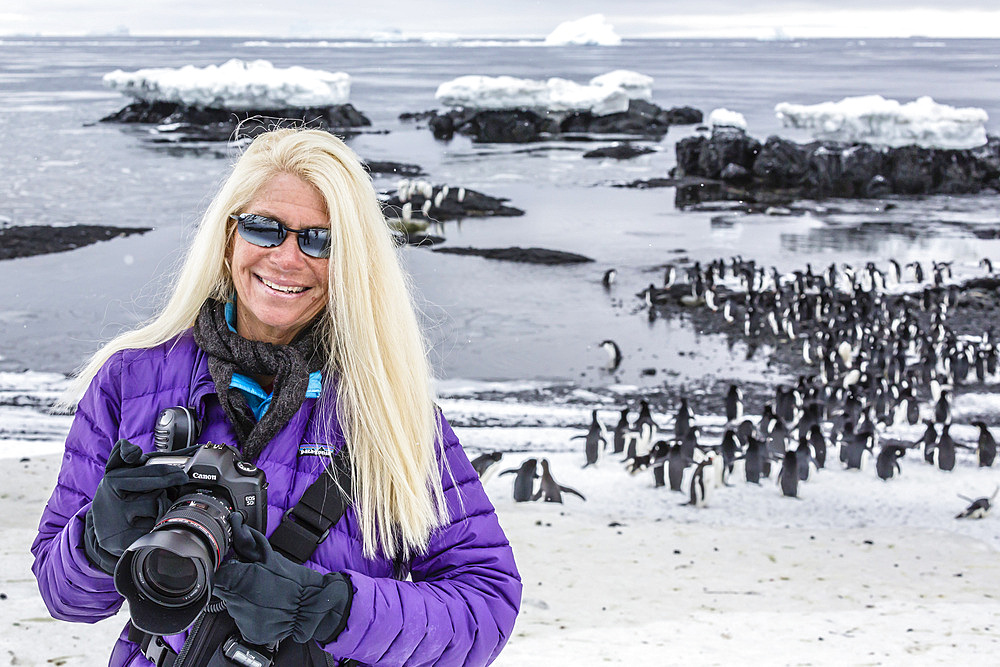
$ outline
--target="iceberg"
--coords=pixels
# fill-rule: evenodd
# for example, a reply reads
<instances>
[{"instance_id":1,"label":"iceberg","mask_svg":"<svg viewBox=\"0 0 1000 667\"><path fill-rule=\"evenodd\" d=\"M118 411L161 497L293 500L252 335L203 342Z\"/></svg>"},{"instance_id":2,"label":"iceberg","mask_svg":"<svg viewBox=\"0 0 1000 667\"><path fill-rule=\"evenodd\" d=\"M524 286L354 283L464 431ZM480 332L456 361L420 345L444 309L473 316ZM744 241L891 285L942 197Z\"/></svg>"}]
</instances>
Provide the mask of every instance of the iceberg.
<instances>
[{"instance_id":1,"label":"iceberg","mask_svg":"<svg viewBox=\"0 0 1000 667\"><path fill-rule=\"evenodd\" d=\"M605 22L605 17L601 14L593 14L577 20L564 22L555 28L544 40L544 44L548 46L583 45L612 46L620 45L622 40L614 31L613 26Z\"/></svg>"},{"instance_id":2,"label":"iceberg","mask_svg":"<svg viewBox=\"0 0 1000 667\"><path fill-rule=\"evenodd\" d=\"M152 68L129 72L118 69L103 76L105 86L144 102L172 102L194 107L222 108L235 110L324 107L346 104L349 98L351 79L345 72L331 72L300 67L276 68L267 60L246 61L232 59L220 66L212 65L202 68L188 65L180 68Z\"/></svg>"},{"instance_id":3,"label":"iceberg","mask_svg":"<svg viewBox=\"0 0 1000 667\"><path fill-rule=\"evenodd\" d=\"M932 98L926 96L905 104L876 95L845 98L838 102L827 102L815 105L777 104L774 110L785 127L810 129L815 139L877 145L895 148L912 145L924 148L955 149L969 149L985 145L987 141L985 126L988 116L983 109L974 107L958 108L936 103Z\"/></svg>"},{"instance_id":4,"label":"iceberg","mask_svg":"<svg viewBox=\"0 0 1000 667\"><path fill-rule=\"evenodd\" d=\"M635 72L617 70L594 78L586 85L555 77L544 81L503 76L495 77L476 75L463 76L439 85L434 97L447 106L489 110L515 109L519 108L561 112L588 111L596 115L605 115L627 111L631 99L651 100L653 78Z\"/></svg>"},{"instance_id":5,"label":"iceberg","mask_svg":"<svg viewBox=\"0 0 1000 667\"><path fill-rule=\"evenodd\" d=\"M743 114L723 108L716 108L708 116L707 125L713 129L718 128L734 128L746 132L748 128L747 123Z\"/></svg>"}]
</instances>

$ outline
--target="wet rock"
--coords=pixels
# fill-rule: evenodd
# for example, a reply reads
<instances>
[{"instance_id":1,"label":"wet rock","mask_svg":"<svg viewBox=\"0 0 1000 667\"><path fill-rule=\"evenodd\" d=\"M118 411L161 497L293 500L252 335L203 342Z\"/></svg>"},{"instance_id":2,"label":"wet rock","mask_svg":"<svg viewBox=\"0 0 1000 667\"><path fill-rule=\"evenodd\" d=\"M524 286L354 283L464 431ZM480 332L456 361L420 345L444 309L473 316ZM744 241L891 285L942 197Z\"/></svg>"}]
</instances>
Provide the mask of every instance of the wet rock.
<instances>
[{"instance_id":1,"label":"wet rock","mask_svg":"<svg viewBox=\"0 0 1000 667\"><path fill-rule=\"evenodd\" d=\"M155 131L162 139L174 141L225 141L247 137L251 138L283 121L289 121L341 134L349 134L358 128L371 126L371 121L350 104L326 107L238 110L219 108L190 106L177 103L137 101L114 113L102 118L100 122L159 124Z\"/></svg>"},{"instance_id":2,"label":"wet rock","mask_svg":"<svg viewBox=\"0 0 1000 667\"><path fill-rule=\"evenodd\" d=\"M450 186L426 184L430 187L429 192L416 188L400 197L401 193L397 190L390 193L388 199L382 202L383 212L388 218L440 221L454 220L469 217L510 217L523 215L525 211L506 205L507 199L493 197L474 190ZM408 216L404 214L403 208L406 203L410 204ZM426 207L428 201L430 206Z\"/></svg>"},{"instance_id":3,"label":"wet rock","mask_svg":"<svg viewBox=\"0 0 1000 667\"><path fill-rule=\"evenodd\" d=\"M659 140L673 123L701 122L701 112L688 106L666 110L654 104L640 100L630 100L628 111L600 116L587 112L559 112L525 109L481 110L457 108L442 113L426 112L407 114L407 119L427 120L429 127L436 138L449 141L456 133L471 137L474 141L482 143L524 143L571 135L587 138L591 135L627 135L647 137Z\"/></svg>"},{"instance_id":4,"label":"wet rock","mask_svg":"<svg viewBox=\"0 0 1000 667\"><path fill-rule=\"evenodd\" d=\"M862 198L901 194L907 195L976 193L986 189L1000 190L1000 137L989 137L987 145L975 149L961 150L930 149L913 146L894 148L832 142L814 142L803 145L774 135L761 144L741 130L726 128L712 133L683 139L676 146L677 166L672 175L676 177L700 177L710 181L724 180L729 188L738 184L744 190L737 196L754 204L782 199L840 197ZM736 193L715 186L701 189L702 200L713 190L725 199ZM741 168L750 176L742 176Z\"/></svg>"},{"instance_id":5,"label":"wet rock","mask_svg":"<svg viewBox=\"0 0 1000 667\"><path fill-rule=\"evenodd\" d=\"M391 174L408 177L413 177L425 174L419 165L386 161L366 161L362 164L368 172L372 174Z\"/></svg>"},{"instance_id":6,"label":"wet rock","mask_svg":"<svg viewBox=\"0 0 1000 667\"><path fill-rule=\"evenodd\" d=\"M555 265L593 262L593 259L577 254L561 251L534 247L524 248L517 247L488 249L470 248L456 248L446 247L433 249L434 252L463 255L473 255L491 259L547 265Z\"/></svg>"},{"instance_id":7,"label":"wet rock","mask_svg":"<svg viewBox=\"0 0 1000 667\"><path fill-rule=\"evenodd\" d=\"M128 236L132 234L149 232L151 228L130 228L94 225L53 226L33 225L31 226L8 226L0 227L0 260L32 256L67 251L79 248L101 241Z\"/></svg>"},{"instance_id":8,"label":"wet rock","mask_svg":"<svg viewBox=\"0 0 1000 667\"><path fill-rule=\"evenodd\" d=\"M583 158L602 158L625 159L630 159L637 156L655 152L653 148L636 146L630 143L624 143L597 149L584 153Z\"/></svg>"}]
</instances>

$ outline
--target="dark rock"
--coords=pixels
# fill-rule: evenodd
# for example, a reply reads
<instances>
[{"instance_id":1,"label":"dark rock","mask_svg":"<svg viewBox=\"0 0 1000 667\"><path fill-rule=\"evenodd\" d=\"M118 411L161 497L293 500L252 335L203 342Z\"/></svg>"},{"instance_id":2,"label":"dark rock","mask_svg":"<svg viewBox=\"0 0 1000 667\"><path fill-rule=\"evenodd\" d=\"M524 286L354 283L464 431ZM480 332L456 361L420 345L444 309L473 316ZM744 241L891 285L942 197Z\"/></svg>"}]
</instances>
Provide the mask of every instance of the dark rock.
<instances>
[{"instance_id":1,"label":"dark rock","mask_svg":"<svg viewBox=\"0 0 1000 667\"><path fill-rule=\"evenodd\" d=\"M678 178L698 177L705 179L697 191L691 190L677 198L687 204L714 196L769 204L801 198L843 197L848 198L880 197L895 194L913 195L976 193L988 188L1000 191L1000 138L990 136L986 146L967 150L926 149L915 146L893 148L831 142L800 144L772 135L762 146L739 129L716 130L710 137L702 135L685 138L676 144L677 165L672 175ZM711 182L721 180L726 182L725 187Z\"/></svg>"},{"instance_id":2,"label":"dark rock","mask_svg":"<svg viewBox=\"0 0 1000 667\"><path fill-rule=\"evenodd\" d=\"M629 159L641 155L656 152L651 147L638 147L630 143L623 143L607 147L597 149L584 153L583 158L602 158Z\"/></svg>"},{"instance_id":3,"label":"dark rock","mask_svg":"<svg viewBox=\"0 0 1000 667\"><path fill-rule=\"evenodd\" d=\"M492 197L476 191L467 189L460 193L461 188L449 187L447 194L440 199L440 204L432 205L443 188L443 186L434 186L431 198L432 206L425 216L423 207L428 198L418 192L411 193L407 201L412 204L411 219L419 219L439 221L454 220L469 217L510 217L523 215L524 211L504 204L508 199ZM387 217L402 218L402 208L405 203L399 199L398 192L392 192L388 199L382 203L383 212ZM461 193L462 201L458 200Z\"/></svg>"},{"instance_id":4,"label":"dark rock","mask_svg":"<svg viewBox=\"0 0 1000 667\"><path fill-rule=\"evenodd\" d=\"M437 110L428 110L430 111L416 112L405 112L399 115L399 120L404 121L429 121L438 115Z\"/></svg>"},{"instance_id":5,"label":"dark rock","mask_svg":"<svg viewBox=\"0 0 1000 667\"><path fill-rule=\"evenodd\" d=\"M370 174L393 174L401 176L410 177L420 176L425 173L419 165L386 161L366 161L362 164Z\"/></svg>"},{"instance_id":6,"label":"dark rock","mask_svg":"<svg viewBox=\"0 0 1000 667\"><path fill-rule=\"evenodd\" d=\"M157 128L157 133L164 135L173 135L173 141L221 141L254 136L283 122L292 122L333 132L349 133L352 129L371 126L370 120L348 103L326 107L237 110L221 108L189 106L176 103L136 101L117 112L102 118L100 122L159 124L167 127Z\"/></svg>"},{"instance_id":7,"label":"dark rock","mask_svg":"<svg viewBox=\"0 0 1000 667\"><path fill-rule=\"evenodd\" d=\"M435 248L432 252L437 252L464 255L473 255L491 259L549 265L569 264L592 262L595 260L581 255L561 251L539 248L523 248L517 247L488 249L466 248L445 248Z\"/></svg>"},{"instance_id":8,"label":"dark rock","mask_svg":"<svg viewBox=\"0 0 1000 667\"><path fill-rule=\"evenodd\" d=\"M628 111L600 116L587 112L539 112L529 109L483 110L456 108L443 113L426 112L429 126L436 138L448 140L458 133L482 143L521 143L539 141L563 135L581 136L588 139L590 135L629 135L659 139L666 133L673 119L689 120L696 116L700 121L701 113L688 107L666 110L654 104L640 100L630 100ZM418 114L407 115L416 118Z\"/></svg>"},{"instance_id":9,"label":"dark rock","mask_svg":"<svg viewBox=\"0 0 1000 667\"><path fill-rule=\"evenodd\" d=\"M414 232L404 233L400 232L395 234L397 245L409 245L421 247L427 247L441 243L446 240L442 237L421 232Z\"/></svg>"},{"instance_id":10,"label":"dark rock","mask_svg":"<svg viewBox=\"0 0 1000 667\"><path fill-rule=\"evenodd\" d=\"M18 258L72 250L102 241L150 231L150 228L129 228L93 225L75 225L66 227L46 226L12 226L0 227L0 260Z\"/></svg>"},{"instance_id":11,"label":"dark rock","mask_svg":"<svg viewBox=\"0 0 1000 667\"><path fill-rule=\"evenodd\" d=\"M703 115L701 111L688 106L671 108L667 113L667 119L670 125L688 125L701 123L703 119Z\"/></svg>"}]
</instances>

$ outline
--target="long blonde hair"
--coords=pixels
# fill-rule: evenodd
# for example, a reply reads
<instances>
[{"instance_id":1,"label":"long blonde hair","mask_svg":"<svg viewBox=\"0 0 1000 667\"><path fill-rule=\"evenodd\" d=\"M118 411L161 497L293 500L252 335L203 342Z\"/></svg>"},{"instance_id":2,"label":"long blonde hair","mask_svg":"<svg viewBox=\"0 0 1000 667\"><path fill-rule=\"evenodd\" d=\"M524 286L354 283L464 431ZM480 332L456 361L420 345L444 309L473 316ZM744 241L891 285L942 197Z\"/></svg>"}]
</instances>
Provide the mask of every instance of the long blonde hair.
<instances>
[{"instance_id":1,"label":"long blonde hair","mask_svg":"<svg viewBox=\"0 0 1000 667\"><path fill-rule=\"evenodd\" d=\"M149 348L163 343L192 325L205 299L229 300L234 289L227 254L236 228L227 216L242 210L269 180L278 174L292 174L315 187L326 202L332 230L328 299L323 331L328 354L324 377L329 387L337 377L335 402L338 418L349 448L353 491L366 556L406 557L425 550L431 530L448 520L434 442L440 443L441 427L435 409L427 344L417 320L409 279L401 267L392 237L383 217L371 180L356 156L343 142L325 131L284 128L260 134L245 151L204 214L167 303L159 313L139 328L120 334L98 351L77 375L67 395L78 398L104 363L117 351L130 348Z\"/></svg>"}]
</instances>

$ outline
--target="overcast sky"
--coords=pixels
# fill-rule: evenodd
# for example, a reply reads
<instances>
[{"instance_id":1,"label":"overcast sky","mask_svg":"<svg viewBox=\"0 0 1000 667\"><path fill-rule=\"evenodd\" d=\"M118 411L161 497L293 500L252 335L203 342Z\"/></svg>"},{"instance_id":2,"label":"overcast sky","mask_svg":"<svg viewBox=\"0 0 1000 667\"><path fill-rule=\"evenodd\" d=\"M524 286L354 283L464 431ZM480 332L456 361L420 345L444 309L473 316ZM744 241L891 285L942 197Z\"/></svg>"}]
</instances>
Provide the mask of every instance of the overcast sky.
<instances>
[{"instance_id":1,"label":"overcast sky","mask_svg":"<svg viewBox=\"0 0 1000 667\"><path fill-rule=\"evenodd\" d=\"M621 37L734 37L767 38L779 34L794 37L910 37L1000 37L1000 0L955 0L933 2L904 0L623 0L611 1L506 0L499 2L468 0L362 0L358 2L324 2L320 0L57 0L1 0L0 5L0 35L47 34L84 35L126 29L134 35L234 35L288 37L366 37L379 32L399 31L405 34L445 33L461 36L545 36L562 22L601 12Z\"/></svg>"}]
</instances>

